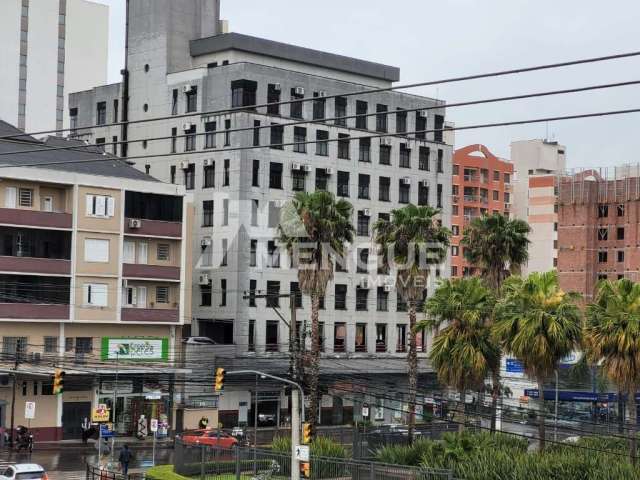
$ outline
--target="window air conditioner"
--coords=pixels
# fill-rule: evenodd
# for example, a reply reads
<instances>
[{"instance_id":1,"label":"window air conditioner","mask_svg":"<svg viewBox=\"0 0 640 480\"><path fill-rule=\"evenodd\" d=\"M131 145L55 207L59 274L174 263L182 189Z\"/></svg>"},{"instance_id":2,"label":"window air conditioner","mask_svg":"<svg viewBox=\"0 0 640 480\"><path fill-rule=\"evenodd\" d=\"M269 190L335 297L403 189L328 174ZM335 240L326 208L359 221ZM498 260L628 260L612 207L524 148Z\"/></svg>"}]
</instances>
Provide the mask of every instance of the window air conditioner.
<instances>
[{"instance_id":1,"label":"window air conditioner","mask_svg":"<svg viewBox=\"0 0 640 480\"><path fill-rule=\"evenodd\" d=\"M193 89L192 85L184 85L183 88L183 93L190 93Z\"/></svg>"},{"instance_id":2,"label":"window air conditioner","mask_svg":"<svg viewBox=\"0 0 640 480\"><path fill-rule=\"evenodd\" d=\"M411 183L411 179L408 177L403 177L401 180L402 183L406 185L409 185Z\"/></svg>"},{"instance_id":3,"label":"window air conditioner","mask_svg":"<svg viewBox=\"0 0 640 480\"><path fill-rule=\"evenodd\" d=\"M303 96L305 93L305 89L302 87L295 87L294 91L296 96L297 95Z\"/></svg>"},{"instance_id":4,"label":"window air conditioner","mask_svg":"<svg viewBox=\"0 0 640 480\"><path fill-rule=\"evenodd\" d=\"M428 110L419 110L418 113L421 117L427 117L428 115Z\"/></svg>"},{"instance_id":5,"label":"window air conditioner","mask_svg":"<svg viewBox=\"0 0 640 480\"><path fill-rule=\"evenodd\" d=\"M429 186L429 180L425 179L426 180L420 180L419 182L420 186L426 187Z\"/></svg>"},{"instance_id":6,"label":"window air conditioner","mask_svg":"<svg viewBox=\"0 0 640 480\"><path fill-rule=\"evenodd\" d=\"M212 242L211 238L204 238L202 239L201 240L201 247L206 247L211 246Z\"/></svg>"},{"instance_id":7,"label":"window air conditioner","mask_svg":"<svg viewBox=\"0 0 640 480\"><path fill-rule=\"evenodd\" d=\"M303 170L306 172L311 172L312 170L312 169L311 165L303 165Z\"/></svg>"},{"instance_id":8,"label":"window air conditioner","mask_svg":"<svg viewBox=\"0 0 640 480\"><path fill-rule=\"evenodd\" d=\"M319 91L318 93L318 97L326 97L327 94L326 91Z\"/></svg>"},{"instance_id":9,"label":"window air conditioner","mask_svg":"<svg viewBox=\"0 0 640 480\"><path fill-rule=\"evenodd\" d=\"M128 225L130 229L137 229L141 228L142 224L142 221L138 219L129 219Z\"/></svg>"},{"instance_id":10,"label":"window air conditioner","mask_svg":"<svg viewBox=\"0 0 640 480\"><path fill-rule=\"evenodd\" d=\"M384 285L384 291L387 292L391 292L393 289L393 285L389 284L385 284L387 285Z\"/></svg>"},{"instance_id":11,"label":"window air conditioner","mask_svg":"<svg viewBox=\"0 0 640 480\"><path fill-rule=\"evenodd\" d=\"M205 159L203 163L204 167L213 165L213 159Z\"/></svg>"},{"instance_id":12,"label":"window air conditioner","mask_svg":"<svg viewBox=\"0 0 640 480\"><path fill-rule=\"evenodd\" d=\"M325 168L325 174L328 175L333 175L334 173L334 169L332 167L329 167Z\"/></svg>"},{"instance_id":13,"label":"window air conditioner","mask_svg":"<svg viewBox=\"0 0 640 480\"><path fill-rule=\"evenodd\" d=\"M189 168L189 164L188 161L181 161L180 164L180 169L185 170Z\"/></svg>"},{"instance_id":14,"label":"window air conditioner","mask_svg":"<svg viewBox=\"0 0 640 480\"><path fill-rule=\"evenodd\" d=\"M371 216L371 212L369 208L365 208L363 211L363 215L369 217Z\"/></svg>"},{"instance_id":15,"label":"window air conditioner","mask_svg":"<svg viewBox=\"0 0 640 480\"><path fill-rule=\"evenodd\" d=\"M295 162L294 161L291 165L292 170L300 170L302 167L303 166L299 163Z\"/></svg>"},{"instance_id":16,"label":"window air conditioner","mask_svg":"<svg viewBox=\"0 0 640 480\"><path fill-rule=\"evenodd\" d=\"M193 124L188 122L187 122L182 125L182 129L185 131L189 131L192 128Z\"/></svg>"},{"instance_id":17,"label":"window air conditioner","mask_svg":"<svg viewBox=\"0 0 640 480\"><path fill-rule=\"evenodd\" d=\"M209 275L207 274L201 274L199 275L199 279L198 281L199 285L208 285L209 283Z\"/></svg>"},{"instance_id":18,"label":"window air conditioner","mask_svg":"<svg viewBox=\"0 0 640 480\"><path fill-rule=\"evenodd\" d=\"M358 285L360 289L369 289L369 282L368 278L362 278L359 283L359 285Z\"/></svg>"},{"instance_id":19,"label":"window air conditioner","mask_svg":"<svg viewBox=\"0 0 640 480\"><path fill-rule=\"evenodd\" d=\"M277 83L273 85L273 90L276 91L281 91L281 84L279 83Z\"/></svg>"},{"instance_id":20,"label":"window air conditioner","mask_svg":"<svg viewBox=\"0 0 640 480\"><path fill-rule=\"evenodd\" d=\"M386 137L384 137L380 139L380 144L384 146L391 146L392 144L391 139Z\"/></svg>"}]
</instances>

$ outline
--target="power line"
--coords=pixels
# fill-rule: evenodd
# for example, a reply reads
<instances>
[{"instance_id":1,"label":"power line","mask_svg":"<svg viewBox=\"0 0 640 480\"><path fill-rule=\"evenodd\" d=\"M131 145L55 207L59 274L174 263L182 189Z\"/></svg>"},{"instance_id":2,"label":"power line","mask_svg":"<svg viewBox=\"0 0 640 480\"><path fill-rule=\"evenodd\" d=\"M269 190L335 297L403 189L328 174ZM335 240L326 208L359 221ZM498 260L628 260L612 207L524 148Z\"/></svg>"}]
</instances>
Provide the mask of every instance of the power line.
<instances>
[{"instance_id":1,"label":"power line","mask_svg":"<svg viewBox=\"0 0 640 480\"><path fill-rule=\"evenodd\" d=\"M0 152L0 156L34 153L35 152L68 150L91 149L135 143L160 141L165 140L174 140L211 135L229 135L233 133L270 129L274 127L286 127L313 124L319 124L330 121L337 122L332 125L326 125L337 128L352 128L336 123L344 120L366 118L383 115L388 116L442 108L442 106L427 106L381 113L376 112L338 117L320 118L309 120L303 120L270 125L264 125L243 127L221 130L198 132L185 134L127 140L89 144L52 147L48 146L26 150L19 150ZM477 100L448 104L447 108L485 104L565 94L636 85L640 84L640 80L629 81L573 88L569 89L557 90ZM389 133L389 136L404 136L403 132ZM207 151L216 151L214 148Z\"/></svg>"},{"instance_id":2,"label":"power line","mask_svg":"<svg viewBox=\"0 0 640 480\"><path fill-rule=\"evenodd\" d=\"M325 100L358 95L362 95L434 85L510 75L557 68L628 58L640 55L640 51L629 52L547 64L469 75L388 87L372 89L355 92L344 92L340 94L334 94L323 97L310 97L301 99L244 106L204 112L190 112L178 115L173 115L123 122L116 122L109 124L96 125L72 128L49 130L18 134L0 136L0 139L17 138L28 136L96 128L101 127L120 126L124 124L129 125L146 122L189 117L196 115L216 115L243 112L249 109L266 108L280 105L295 104L313 101L324 98ZM446 108L445 103L440 108Z\"/></svg>"},{"instance_id":3,"label":"power line","mask_svg":"<svg viewBox=\"0 0 640 480\"><path fill-rule=\"evenodd\" d=\"M131 156L126 158L127 161L143 159L190 155L195 154L203 155L215 153L261 149L269 148L274 149L282 149L288 146L297 146L321 143L331 143L343 141L356 141L362 139L368 139L390 137L388 133L343 138L330 138L318 141L318 140L299 142L293 142L265 145L246 146L217 149L209 149L205 151L192 151L149 155ZM597 112L579 114L500 122L463 126L447 127L447 130L454 131L469 130L550 122L555 121L571 120L629 114L640 112L640 108ZM68 160L34 163L24 163L17 165L8 164L0 165L1 168L40 167L50 165L55 165L81 163L88 163L101 161L126 160L117 158L103 156L94 159ZM405 132L405 135L425 133L442 132L441 128Z\"/></svg>"}]
</instances>

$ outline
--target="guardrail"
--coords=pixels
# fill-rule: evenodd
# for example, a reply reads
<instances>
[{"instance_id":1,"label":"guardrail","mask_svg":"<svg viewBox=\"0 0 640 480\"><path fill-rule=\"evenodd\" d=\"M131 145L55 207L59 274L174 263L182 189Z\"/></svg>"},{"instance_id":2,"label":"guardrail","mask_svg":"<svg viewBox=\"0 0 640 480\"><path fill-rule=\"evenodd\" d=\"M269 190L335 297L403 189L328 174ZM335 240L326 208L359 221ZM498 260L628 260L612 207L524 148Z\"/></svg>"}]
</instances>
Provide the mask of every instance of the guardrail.
<instances>
[{"instance_id":1,"label":"guardrail","mask_svg":"<svg viewBox=\"0 0 640 480\"><path fill-rule=\"evenodd\" d=\"M126 476L119 472L107 470L102 467L87 464L86 469L86 480L142 480L146 479L144 474L135 473L131 473Z\"/></svg>"}]
</instances>

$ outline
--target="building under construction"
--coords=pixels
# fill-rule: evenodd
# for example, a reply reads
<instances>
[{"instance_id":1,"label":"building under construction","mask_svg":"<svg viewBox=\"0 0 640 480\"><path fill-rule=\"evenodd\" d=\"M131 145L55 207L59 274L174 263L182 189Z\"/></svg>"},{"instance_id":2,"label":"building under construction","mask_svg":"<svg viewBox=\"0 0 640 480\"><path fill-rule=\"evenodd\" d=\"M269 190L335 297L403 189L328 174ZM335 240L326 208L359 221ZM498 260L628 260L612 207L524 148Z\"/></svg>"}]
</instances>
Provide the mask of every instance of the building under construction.
<instances>
[{"instance_id":1,"label":"building under construction","mask_svg":"<svg viewBox=\"0 0 640 480\"><path fill-rule=\"evenodd\" d=\"M558 217L558 268L561 285L565 290L578 292L584 295L586 302L592 298L598 281L605 279L614 280L625 277L637 282L640 262L638 235L640 224L639 206L640 202L640 165L627 165L604 169L581 169L558 175L556 181L556 190Z\"/></svg>"}]
</instances>

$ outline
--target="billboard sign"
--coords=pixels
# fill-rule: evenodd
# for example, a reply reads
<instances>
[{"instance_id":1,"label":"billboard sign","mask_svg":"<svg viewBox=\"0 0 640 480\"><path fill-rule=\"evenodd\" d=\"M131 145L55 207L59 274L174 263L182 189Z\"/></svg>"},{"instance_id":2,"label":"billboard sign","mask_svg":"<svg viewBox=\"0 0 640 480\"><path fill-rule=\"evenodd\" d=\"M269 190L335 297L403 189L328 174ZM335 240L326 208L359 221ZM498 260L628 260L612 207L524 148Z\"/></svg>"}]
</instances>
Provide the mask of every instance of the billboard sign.
<instances>
[{"instance_id":1,"label":"billboard sign","mask_svg":"<svg viewBox=\"0 0 640 480\"><path fill-rule=\"evenodd\" d=\"M127 337L123 338L103 337L102 341L101 356L102 360L145 361L168 361L168 353L169 341L167 337Z\"/></svg>"}]
</instances>

